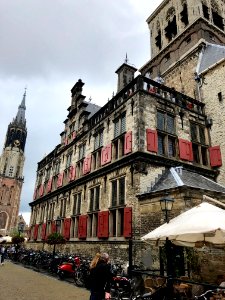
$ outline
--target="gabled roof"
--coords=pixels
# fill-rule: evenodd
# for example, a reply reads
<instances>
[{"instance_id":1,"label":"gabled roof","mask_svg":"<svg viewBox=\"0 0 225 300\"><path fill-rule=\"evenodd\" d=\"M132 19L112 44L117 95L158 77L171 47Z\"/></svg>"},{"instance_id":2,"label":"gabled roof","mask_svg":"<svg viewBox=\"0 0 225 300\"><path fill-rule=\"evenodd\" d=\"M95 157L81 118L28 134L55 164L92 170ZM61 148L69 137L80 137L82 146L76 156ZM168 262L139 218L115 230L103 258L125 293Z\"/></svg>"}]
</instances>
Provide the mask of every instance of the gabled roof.
<instances>
[{"instance_id":1,"label":"gabled roof","mask_svg":"<svg viewBox=\"0 0 225 300\"><path fill-rule=\"evenodd\" d=\"M198 68L197 73L200 74L220 61L224 59L225 59L225 46L214 44L206 43L206 45L203 50L200 56L199 64Z\"/></svg>"},{"instance_id":2,"label":"gabled roof","mask_svg":"<svg viewBox=\"0 0 225 300\"><path fill-rule=\"evenodd\" d=\"M175 168L173 167L167 170L166 170L164 174L155 182L155 184L148 188L147 194L148 193L150 193L179 187L184 186L191 188L201 189L211 191L223 193L225 193L225 186L223 186L199 174L186 170L181 167L177 167Z\"/></svg>"}]
</instances>

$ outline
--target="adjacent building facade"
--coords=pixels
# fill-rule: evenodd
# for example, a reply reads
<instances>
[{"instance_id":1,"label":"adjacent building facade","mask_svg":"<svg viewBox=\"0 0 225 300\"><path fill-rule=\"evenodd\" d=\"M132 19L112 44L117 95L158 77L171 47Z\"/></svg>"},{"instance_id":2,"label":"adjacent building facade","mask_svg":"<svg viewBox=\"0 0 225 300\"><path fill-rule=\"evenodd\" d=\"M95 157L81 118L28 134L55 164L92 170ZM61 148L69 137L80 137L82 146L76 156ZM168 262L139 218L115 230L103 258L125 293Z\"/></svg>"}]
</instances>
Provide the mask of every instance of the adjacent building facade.
<instances>
[{"instance_id":1,"label":"adjacent building facade","mask_svg":"<svg viewBox=\"0 0 225 300\"><path fill-rule=\"evenodd\" d=\"M24 93L22 101L18 108L18 111L16 116L13 120L8 126L5 142L2 154L0 158L0 234L4 236L4 235L9 234L11 229L17 228L18 217L20 202L20 198L22 189L23 181L23 170L25 158L24 154L27 132L25 114L26 107L25 104L26 93Z\"/></svg>"},{"instance_id":2,"label":"adjacent building facade","mask_svg":"<svg viewBox=\"0 0 225 300\"><path fill-rule=\"evenodd\" d=\"M223 1L165 0L147 20L151 36L151 59L140 69L141 75L134 77L136 70L125 61L118 69L118 89L116 95L101 108L88 102L83 94L83 82L79 79L71 90L71 102L59 145L38 163L37 176L33 201L31 203L31 229L30 242L37 246L52 232L61 232L68 241L64 247L67 251L93 255L97 251L108 251L113 258L120 257L128 260L129 240L134 241L133 254L134 260L140 260L145 247L139 238L143 235L163 223L163 215L158 201L168 193L175 201L171 217L192 206L201 202L204 194L222 201L225 200L225 178L223 161L225 152L223 123L224 119L223 87L222 80L224 73L223 65L225 36L223 22L224 18ZM210 52L217 49L217 59L209 60Z\"/></svg>"}]
</instances>

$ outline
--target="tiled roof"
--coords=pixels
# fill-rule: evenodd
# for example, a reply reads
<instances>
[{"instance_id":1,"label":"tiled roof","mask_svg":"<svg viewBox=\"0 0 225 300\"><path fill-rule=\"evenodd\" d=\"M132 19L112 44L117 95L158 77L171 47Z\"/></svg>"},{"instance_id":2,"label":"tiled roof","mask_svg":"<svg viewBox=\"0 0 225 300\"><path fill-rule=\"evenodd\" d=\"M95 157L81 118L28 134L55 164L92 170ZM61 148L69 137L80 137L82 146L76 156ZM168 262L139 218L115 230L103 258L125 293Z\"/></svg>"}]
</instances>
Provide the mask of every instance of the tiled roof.
<instances>
[{"instance_id":1,"label":"tiled roof","mask_svg":"<svg viewBox=\"0 0 225 300\"><path fill-rule=\"evenodd\" d=\"M155 183L155 184L150 187L147 192L148 193L165 190L175 188L180 186L184 186L211 191L225 193L225 186L223 186L217 183L212 180L205 177L196 173L186 170L181 167L176 167L178 168L171 168L166 171L165 172Z\"/></svg>"},{"instance_id":2,"label":"tiled roof","mask_svg":"<svg viewBox=\"0 0 225 300\"><path fill-rule=\"evenodd\" d=\"M86 109L89 113L90 111L90 115L87 117L89 118L93 116L101 107L97 105L92 103L88 103L88 105Z\"/></svg>"},{"instance_id":3,"label":"tiled roof","mask_svg":"<svg viewBox=\"0 0 225 300\"><path fill-rule=\"evenodd\" d=\"M206 70L213 65L218 62L222 59L225 59L225 46L220 45L212 44L207 43L206 46L203 51L202 56L200 60L198 73L200 74L201 73Z\"/></svg>"}]
</instances>

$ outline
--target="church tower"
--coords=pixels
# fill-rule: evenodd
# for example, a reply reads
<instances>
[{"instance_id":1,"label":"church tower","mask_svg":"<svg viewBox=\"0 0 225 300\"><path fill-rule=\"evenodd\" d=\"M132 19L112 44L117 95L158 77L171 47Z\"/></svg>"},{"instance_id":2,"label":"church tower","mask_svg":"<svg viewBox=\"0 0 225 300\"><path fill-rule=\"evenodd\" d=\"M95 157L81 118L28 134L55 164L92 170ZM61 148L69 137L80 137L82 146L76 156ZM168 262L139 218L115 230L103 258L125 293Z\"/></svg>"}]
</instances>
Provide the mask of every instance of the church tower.
<instances>
[{"instance_id":1,"label":"church tower","mask_svg":"<svg viewBox=\"0 0 225 300\"><path fill-rule=\"evenodd\" d=\"M9 234L10 230L17 226L17 220L19 211L21 191L22 191L23 179L23 170L25 158L24 153L27 134L26 122L25 115L26 105L25 107L26 91L25 92L22 101L18 108L18 111L16 116L13 120L8 126L5 142L2 154L0 158L0 234L3 235Z\"/></svg>"}]
</instances>

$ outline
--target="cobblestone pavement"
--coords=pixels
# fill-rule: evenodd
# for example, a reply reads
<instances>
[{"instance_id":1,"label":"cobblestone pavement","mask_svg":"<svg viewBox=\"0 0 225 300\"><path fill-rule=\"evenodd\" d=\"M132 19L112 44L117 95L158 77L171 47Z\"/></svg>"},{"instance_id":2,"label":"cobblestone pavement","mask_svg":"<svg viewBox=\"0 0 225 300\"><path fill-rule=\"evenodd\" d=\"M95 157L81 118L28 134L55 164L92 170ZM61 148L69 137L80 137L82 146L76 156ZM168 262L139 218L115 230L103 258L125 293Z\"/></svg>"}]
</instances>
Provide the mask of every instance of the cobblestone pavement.
<instances>
[{"instance_id":1,"label":"cobblestone pavement","mask_svg":"<svg viewBox=\"0 0 225 300\"><path fill-rule=\"evenodd\" d=\"M45 275L12 263L6 260L5 265L0 266L0 300L67 300L88 300L90 295L89 291L83 288L79 288L74 285L67 282L61 281L56 278Z\"/></svg>"}]
</instances>

